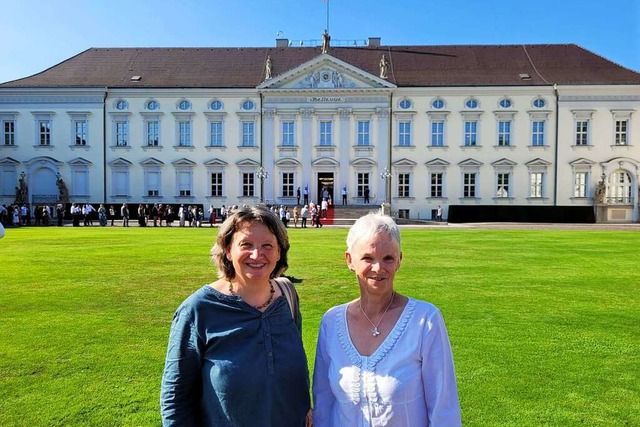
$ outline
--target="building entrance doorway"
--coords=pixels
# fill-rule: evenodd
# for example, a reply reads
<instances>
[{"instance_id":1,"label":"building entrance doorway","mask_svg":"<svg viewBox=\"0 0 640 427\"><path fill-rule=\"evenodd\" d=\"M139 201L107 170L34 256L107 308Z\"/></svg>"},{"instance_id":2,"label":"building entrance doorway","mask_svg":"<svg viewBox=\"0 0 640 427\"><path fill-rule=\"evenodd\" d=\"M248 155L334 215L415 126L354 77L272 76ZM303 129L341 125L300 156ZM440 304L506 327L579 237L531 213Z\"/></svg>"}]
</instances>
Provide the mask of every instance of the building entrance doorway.
<instances>
[{"instance_id":1,"label":"building entrance doorway","mask_svg":"<svg viewBox=\"0 0 640 427\"><path fill-rule=\"evenodd\" d=\"M316 199L317 203L321 203L324 196L331 199L333 204L334 198L334 175L331 171L327 173L318 173L318 180L317 184L318 192Z\"/></svg>"}]
</instances>

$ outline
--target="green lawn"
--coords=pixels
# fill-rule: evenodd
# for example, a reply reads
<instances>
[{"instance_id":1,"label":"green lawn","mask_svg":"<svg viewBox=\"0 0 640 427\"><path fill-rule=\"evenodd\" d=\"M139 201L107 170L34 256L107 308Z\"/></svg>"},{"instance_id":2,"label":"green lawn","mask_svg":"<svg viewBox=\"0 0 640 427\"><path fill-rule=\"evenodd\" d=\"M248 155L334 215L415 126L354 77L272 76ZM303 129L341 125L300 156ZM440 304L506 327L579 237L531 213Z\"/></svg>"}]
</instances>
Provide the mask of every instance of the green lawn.
<instances>
[{"instance_id":1,"label":"green lawn","mask_svg":"<svg viewBox=\"0 0 640 427\"><path fill-rule=\"evenodd\" d=\"M402 229L404 260L395 282L399 292L435 303L443 311L453 345L464 426L640 426L640 233L619 231L517 231L441 229ZM159 426L158 398L169 326L173 312L186 296L216 276L208 254L217 229L91 228L11 228L0 242L0 426ZM344 264L346 229L291 229L290 267L287 274L302 280L298 286L304 319L304 339L311 369L319 320L327 308L357 297L356 283Z\"/></svg>"}]
</instances>

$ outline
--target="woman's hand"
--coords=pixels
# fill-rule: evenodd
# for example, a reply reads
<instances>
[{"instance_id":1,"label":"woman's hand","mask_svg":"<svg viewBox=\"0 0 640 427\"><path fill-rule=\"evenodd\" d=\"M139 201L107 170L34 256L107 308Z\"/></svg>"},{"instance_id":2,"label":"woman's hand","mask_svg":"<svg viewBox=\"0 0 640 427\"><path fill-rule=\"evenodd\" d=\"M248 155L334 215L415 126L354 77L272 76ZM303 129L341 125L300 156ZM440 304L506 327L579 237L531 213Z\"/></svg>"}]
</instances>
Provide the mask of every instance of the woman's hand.
<instances>
[{"instance_id":1,"label":"woman's hand","mask_svg":"<svg viewBox=\"0 0 640 427\"><path fill-rule=\"evenodd\" d=\"M313 410L311 409L309 409L308 414L307 412L305 423L305 427L313 427Z\"/></svg>"}]
</instances>

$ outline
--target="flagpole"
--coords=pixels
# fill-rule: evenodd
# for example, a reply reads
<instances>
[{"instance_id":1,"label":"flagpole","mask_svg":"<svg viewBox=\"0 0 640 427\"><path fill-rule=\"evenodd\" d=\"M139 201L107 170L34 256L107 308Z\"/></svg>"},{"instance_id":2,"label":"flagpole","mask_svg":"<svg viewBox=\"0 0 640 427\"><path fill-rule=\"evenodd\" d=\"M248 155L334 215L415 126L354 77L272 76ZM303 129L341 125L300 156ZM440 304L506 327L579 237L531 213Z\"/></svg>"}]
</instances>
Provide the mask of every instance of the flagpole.
<instances>
[{"instance_id":1,"label":"flagpole","mask_svg":"<svg viewBox=\"0 0 640 427\"><path fill-rule=\"evenodd\" d=\"M329 0L326 0L326 27L328 33L329 31Z\"/></svg>"}]
</instances>

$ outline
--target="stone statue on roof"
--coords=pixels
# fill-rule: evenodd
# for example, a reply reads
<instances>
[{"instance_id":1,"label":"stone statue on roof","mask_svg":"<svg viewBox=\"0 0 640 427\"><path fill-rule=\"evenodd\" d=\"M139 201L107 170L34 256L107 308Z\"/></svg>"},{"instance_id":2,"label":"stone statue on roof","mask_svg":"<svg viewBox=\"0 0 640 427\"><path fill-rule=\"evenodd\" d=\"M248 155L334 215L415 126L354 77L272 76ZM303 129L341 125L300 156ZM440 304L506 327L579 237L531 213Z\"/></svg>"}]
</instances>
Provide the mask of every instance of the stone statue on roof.
<instances>
[{"instance_id":1,"label":"stone statue on roof","mask_svg":"<svg viewBox=\"0 0 640 427\"><path fill-rule=\"evenodd\" d=\"M321 48L322 50L322 54L327 54L329 50L330 44L330 40L331 38L327 30L325 29L323 34L322 37L322 44Z\"/></svg>"},{"instance_id":2,"label":"stone statue on roof","mask_svg":"<svg viewBox=\"0 0 640 427\"><path fill-rule=\"evenodd\" d=\"M389 64L384 54L382 57L379 64L380 66L380 78L385 79L387 79L388 75L388 68Z\"/></svg>"},{"instance_id":3,"label":"stone statue on roof","mask_svg":"<svg viewBox=\"0 0 640 427\"><path fill-rule=\"evenodd\" d=\"M265 80L271 79L272 77L272 61L270 57L270 55L268 55L266 60L265 67Z\"/></svg>"}]
</instances>

